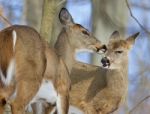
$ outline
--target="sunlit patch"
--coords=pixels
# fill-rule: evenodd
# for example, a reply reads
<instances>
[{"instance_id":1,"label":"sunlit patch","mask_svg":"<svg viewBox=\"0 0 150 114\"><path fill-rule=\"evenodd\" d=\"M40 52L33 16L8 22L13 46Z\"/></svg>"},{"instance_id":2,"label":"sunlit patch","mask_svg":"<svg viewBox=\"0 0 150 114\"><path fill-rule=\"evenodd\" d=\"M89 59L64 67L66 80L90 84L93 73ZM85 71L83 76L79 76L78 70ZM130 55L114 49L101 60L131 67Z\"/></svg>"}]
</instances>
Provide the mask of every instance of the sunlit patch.
<instances>
[{"instance_id":1,"label":"sunlit patch","mask_svg":"<svg viewBox=\"0 0 150 114\"><path fill-rule=\"evenodd\" d=\"M76 49L76 53L85 52L91 52L91 53L95 51L91 49Z\"/></svg>"},{"instance_id":2,"label":"sunlit patch","mask_svg":"<svg viewBox=\"0 0 150 114\"><path fill-rule=\"evenodd\" d=\"M15 30L14 29L12 33L13 41L13 51L15 51L15 47L17 38L17 34Z\"/></svg>"}]
</instances>

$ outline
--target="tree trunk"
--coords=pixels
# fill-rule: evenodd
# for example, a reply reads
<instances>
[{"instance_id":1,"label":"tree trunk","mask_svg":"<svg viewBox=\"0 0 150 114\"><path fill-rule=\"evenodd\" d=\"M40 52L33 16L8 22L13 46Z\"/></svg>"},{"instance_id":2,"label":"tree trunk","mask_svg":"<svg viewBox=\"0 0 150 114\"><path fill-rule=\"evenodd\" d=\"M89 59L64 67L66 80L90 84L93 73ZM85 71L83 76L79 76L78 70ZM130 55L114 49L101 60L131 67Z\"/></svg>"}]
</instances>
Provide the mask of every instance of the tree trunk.
<instances>
[{"instance_id":1,"label":"tree trunk","mask_svg":"<svg viewBox=\"0 0 150 114\"><path fill-rule=\"evenodd\" d=\"M34 28L39 31L40 27L42 14L42 9L41 11L43 2L42 0L26 0L24 4L24 11L23 20L26 22L23 22L30 26Z\"/></svg>"},{"instance_id":2,"label":"tree trunk","mask_svg":"<svg viewBox=\"0 0 150 114\"><path fill-rule=\"evenodd\" d=\"M41 24L40 33L43 38L48 42L50 43L51 42L52 44L52 40L51 40L53 35L54 29L54 23L56 23L55 20L57 18L57 14L59 13L57 13L60 8L61 3L63 3L62 0L44 0L43 11L42 19Z\"/></svg>"}]
</instances>

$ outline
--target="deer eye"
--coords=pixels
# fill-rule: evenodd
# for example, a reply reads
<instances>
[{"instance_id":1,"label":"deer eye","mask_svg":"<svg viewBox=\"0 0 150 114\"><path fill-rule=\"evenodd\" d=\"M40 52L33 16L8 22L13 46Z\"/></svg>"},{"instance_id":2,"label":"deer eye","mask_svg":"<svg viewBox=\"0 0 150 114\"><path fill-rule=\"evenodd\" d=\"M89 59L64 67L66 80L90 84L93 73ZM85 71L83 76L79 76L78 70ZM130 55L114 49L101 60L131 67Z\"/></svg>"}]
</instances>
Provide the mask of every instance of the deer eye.
<instances>
[{"instance_id":1,"label":"deer eye","mask_svg":"<svg viewBox=\"0 0 150 114\"><path fill-rule=\"evenodd\" d=\"M123 53L123 51L115 51L115 53L119 54Z\"/></svg>"},{"instance_id":2,"label":"deer eye","mask_svg":"<svg viewBox=\"0 0 150 114\"><path fill-rule=\"evenodd\" d=\"M89 33L86 31L82 31L82 33L89 36Z\"/></svg>"}]
</instances>

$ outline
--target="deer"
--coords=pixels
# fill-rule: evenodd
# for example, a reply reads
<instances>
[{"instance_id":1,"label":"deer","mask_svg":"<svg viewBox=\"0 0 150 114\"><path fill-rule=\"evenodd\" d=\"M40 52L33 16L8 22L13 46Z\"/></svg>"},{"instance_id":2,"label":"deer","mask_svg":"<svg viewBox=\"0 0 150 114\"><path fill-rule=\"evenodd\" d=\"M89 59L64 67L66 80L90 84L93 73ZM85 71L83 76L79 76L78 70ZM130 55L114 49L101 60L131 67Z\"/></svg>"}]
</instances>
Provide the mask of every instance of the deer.
<instances>
[{"instance_id":1,"label":"deer","mask_svg":"<svg viewBox=\"0 0 150 114\"><path fill-rule=\"evenodd\" d=\"M101 42L97 39L85 28L79 24L75 23L71 15L67 9L65 8L63 8L59 15L59 17L60 21L63 26L63 27L59 35L58 36L57 40L54 46L54 48L57 54L58 55L62 58L67 68L69 75L70 75L73 66L75 62L75 54L79 51L86 50L95 52L99 52L99 50L103 49L100 53L104 53L103 52L105 48L105 45L101 44ZM49 110L45 113L50 114L48 113L52 111L50 110ZM51 57L47 58L47 62L48 61L52 58L49 58ZM34 111L36 112L40 110L36 109ZM46 72L49 70L47 69L46 69ZM50 74L51 73L47 73L48 74Z\"/></svg>"},{"instance_id":2,"label":"deer","mask_svg":"<svg viewBox=\"0 0 150 114\"><path fill-rule=\"evenodd\" d=\"M76 52L76 51L86 49L93 51L98 52L100 49L105 47L105 45L102 45L100 41L95 38L89 31L79 24L76 23L75 24L71 15L66 8L62 8L60 11L59 16L60 21L63 26L62 30L59 35L55 45L55 48L49 46L46 42L42 41L40 41L41 45L45 48L41 50L43 54L42 54L45 59L44 61L47 62L43 65L38 66L45 71L42 75L41 73L41 78L39 79L35 76L37 78L30 80L30 78L32 73L25 78L30 82L26 82L31 88L27 89L26 90L26 94L24 91L20 96L16 95L15 96L14 100L9 99L9 102L12 106L12 110L13 114L22 114L24 109L28 109L29 106L35 103L39 103L40 102L52 105L56 105L56 109L58 114L66 114L68 113L69 101L69 96L70 86L71 84L69 75L70 75L72 68L74 64L74 56ZM21 31L22 26L12 26L14 27L9 27L16 31L17 34L14 36L22 36L23 39L27 38L24 34L23 37ZM24 95L28 94L28 92L34 93L34 95L26 97L26 99L30 99L24 103L21 99L25 100L25 97L17 99L19 98L17 97L23 97L21 95ZM23 32L27 32L25 33L33 36L31 37L35 37L37 35L32 35L32 32L28 30L30 28L26 27L23 27ZM14 74L16 79L15 79L17 91L15 91L15 94L19 94L17 80L18 82L17 77L16 71ZM32 91L32 87L31 87L32 85L36 86L36 91ZM34 85L33 80L35 83L38 79L39 85ZM35 63L29 63L32 64L30 65L35 67ZM16 55L16 47L14 48L15 52L15 57ZM24 50L19 52L19 54L23 53ZM39 35L37 39L41 39ZM23 85L21 85L25 88L27 87ZM14 109L14 102L16 103ZM27 70L28 69L27 65L26 67L25 65L25 70L27 66ZM19 38L21 37L17 37L17 41ZM18 58L16 58L16 61L18 61ZM17 65L15 69L17 70ZM20 78L19 82L21 80L21 76ZM7 32L8 27L7 29L5 29ZM33 72L31 69L30 72ZM41 48L37 48L35 49L39 49ZM11 99L10 95L8 95ZM18 108L20 109L18 112ZM35 58L37 58L36 55ZM31 42L34 43L36 42ZM20 49L19 47L18 50Z\"/></svg>"},{"instance_id":3,"label":"deer","mask_svg":"<svg viewBox=\"0 0 150 114\"><path fill-rule=\"evenodd\" d=\"M75 62L75 54L79 51L85 50L94 52L98 52L103 53L105 48L105 45L101 44L101 42L97 39L85 28L79 24L75 23L71 15L67 9L66 8L62 8L59 14L59 18L61 23L63 26L63 27L59 35L58 36L57 40L54 46L55 51L58 56L63 60L65 64L70 78L70 73L71 75L72 68ZM50 77L51 70L47 67L45 72L45 76L43 77ZM50 51L46 51L47 59L47 65L51 65L48 63L51 57L47 57L52 55ZM35 109L34 108L34 113L35 113L39 112ZM48 114L49 114L50 111L49 110L45 112ZM68 107L69 109L69 105L68 103ZM69 92L68 93L69 95ZM57 108L57 105L56 106Z\"/></svg>"},{"instance_id":4,"label":"deer","mask_svg":"<svg viewBox=\"0 0 150 114\"><path fill-rule=\"evenodd\" d=\"M89 66L82 66L74 71L73 72L71 76L72 88L69 94L70 94L70 105L74 106L78 108L84 112L84 114L109 114L117 110L120 105L123 104L127 94L128 88L128 58L129 52L132 48L139 33L136 33L125 39L120 35L118 31L114 31L110 37L108 44L106 45L107 49L104 55L106 55L101 59L102 67L95 67L90 71L86 73L86 69L89 69L86 67L91 67ZM84 75L86 76L78 76L78 72L82 69ZM78 66L80 66L80 63L78 63Z\"/></svg>"},{"instance_id":5,"label":"deer","mask_svg":"<svg viewBox=\"0 0 150 114\"><path fill-rule=\"evenodd\" d=\"M44 75L46 62L45 52L44 54L45 47L43 42L40 36L35 30L30 27L18 25L13 25L0 31L0 113L3 114L5 104L10 101L10 106L11 104L13 114L23 114L24 107L25 107L32 98L37 91L42 81ZM32 82L34 79L34 83ZM16 96L15 98L13 97Z\"/></svg>"}]
</instances>

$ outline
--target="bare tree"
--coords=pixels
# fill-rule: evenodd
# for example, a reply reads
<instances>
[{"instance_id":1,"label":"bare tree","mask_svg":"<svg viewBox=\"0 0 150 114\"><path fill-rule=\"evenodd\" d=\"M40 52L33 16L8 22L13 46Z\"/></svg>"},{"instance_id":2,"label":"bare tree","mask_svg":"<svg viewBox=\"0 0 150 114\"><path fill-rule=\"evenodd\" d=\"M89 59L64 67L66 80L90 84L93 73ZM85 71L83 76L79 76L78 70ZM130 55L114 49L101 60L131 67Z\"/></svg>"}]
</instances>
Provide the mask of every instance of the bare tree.
<instances>
[{"instance_id":1,"label":"bare tree","mask_svg":"<svg viewBox=\"0 0 150 114\"><path fill-rule=\"evenodd\" d=\"M61 4L62 4L66 1L64 0L44 0L43 11L42 20L41 24L40 33L43 38L50 43L53 35L54 30L54 26L55 20L57 16L57 13L60 8Z\"/></svg>"},{"instance_id":2,"label":"bare tree","mask_svg":"<svg viewBox=\"0 0 150 114\"><path fill-rule=\"evenodd\" d=\"M42 15L42 9L41 11L43 4L43 0L25 0L24 3L24 9L23 18L26 24L34 28L39 31L41 23L40 24Z\"/></svg>"}]
</instances>

